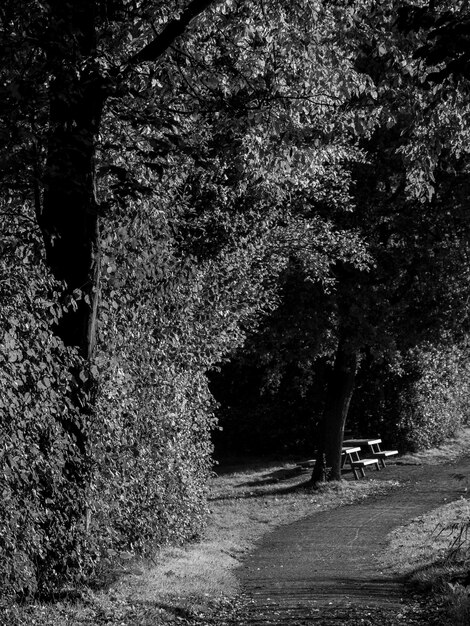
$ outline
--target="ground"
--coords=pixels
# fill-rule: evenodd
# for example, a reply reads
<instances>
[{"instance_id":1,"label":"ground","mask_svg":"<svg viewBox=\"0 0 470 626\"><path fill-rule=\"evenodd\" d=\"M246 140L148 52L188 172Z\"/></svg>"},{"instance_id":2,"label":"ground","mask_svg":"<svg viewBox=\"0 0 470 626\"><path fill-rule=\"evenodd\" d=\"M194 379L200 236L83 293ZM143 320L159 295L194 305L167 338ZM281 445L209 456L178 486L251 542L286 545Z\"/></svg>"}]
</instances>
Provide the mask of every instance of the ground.
<instances>
[{"instance_id":1,"label":"ground","mask_svg":"<svg viewBox=\"0 0 470 626\"><path fill-rule=\"evenodd\" d=\"M467 500L470 459L464 456L470 449L470 430L466 430L454 441L438 449L405 457L381 472L369 472L367 480L347 480L314 490L308 485L308 475L297 472L292 461L261 463L220 469L211 486L209 523L205 535L188 547L161 549L146 563L124 555L115 564L116 581L99 591L84 590L78 600L22 605L0 602L0 626L158 626L171 624L233 626L264 624L367 626L415 625L464 626L470 622L467 588L456 582L467 566L460 561L449 565L444 559L458 526L470 518L470 506Z\"/></svg>"},{"instance_id":2,"label":"ground","mask_svg":"<svg viewBox=\"0 0 470 626\"><path fill-rule=\"evenodd\" d=\"M423 546L400 544L399 538L406 535L405 527L413 520L424 522L426 515L451 501L461 503L460 514L469 520L470 508L467 498L467 481L470 476L470 457L464 457L456 461L440 465L390 466L380 476L399 480L400 487L386 493L372 496L366 500L319 513L282 527L267 535L245 561L239 575L243 583L243 602L239 605L235 624L329 624L336 619L342 624L433 623L428 604L420 606L409 580L411 573L417 575L422 566L429 567ZM435 607L435 624L444 624L442 612ZM426 544L434 541L431 533L424 537ZM432 555L436 560L444 556L434 549ZM391 532L398 528L400 532L391 542ZM406 555L399 554L402 546ZM408 570L404 569L404 556Z\"/></svg>"}]
</instances>

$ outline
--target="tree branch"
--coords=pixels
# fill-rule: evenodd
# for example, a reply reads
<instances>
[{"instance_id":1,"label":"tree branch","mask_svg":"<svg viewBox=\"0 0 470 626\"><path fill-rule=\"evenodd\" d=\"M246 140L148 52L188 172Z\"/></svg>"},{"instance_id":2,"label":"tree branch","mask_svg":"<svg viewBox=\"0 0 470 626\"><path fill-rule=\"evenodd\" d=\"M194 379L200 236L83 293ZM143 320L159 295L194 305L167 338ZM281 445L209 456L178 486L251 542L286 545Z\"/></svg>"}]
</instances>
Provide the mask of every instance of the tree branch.
<instances>
[{"instance_id":1,"label":"tree branch","mask_svg":"<svg viewBox=\"0 0 470 626\"><path fill-rule=\"evenodd\" d=\"M145 61L155 61L166 52L167 49L174 43L177 38L183 34L191 22L208 7L218 0L192 0L183 12L179 19L170 21L159 35L136 54L130 58L129 63L137 63Z\"/></svg>"}]
</instances>

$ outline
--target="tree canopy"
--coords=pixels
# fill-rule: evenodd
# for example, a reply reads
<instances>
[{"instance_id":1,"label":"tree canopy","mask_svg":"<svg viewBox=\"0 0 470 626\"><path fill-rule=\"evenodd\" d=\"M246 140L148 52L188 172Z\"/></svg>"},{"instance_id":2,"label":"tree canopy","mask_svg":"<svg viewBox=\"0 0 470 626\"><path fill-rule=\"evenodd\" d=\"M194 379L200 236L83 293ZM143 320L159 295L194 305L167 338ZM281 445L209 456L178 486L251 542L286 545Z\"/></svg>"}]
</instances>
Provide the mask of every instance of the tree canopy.
<instances>
[{"instance_id":1,"label":"tree canopy","mask_svg":"<svg viewBox=\"0 0 470 626\"><path fill-rule=\"evenodd\" d=\"M466 48L466 3L423 2L224 0L88 0L78 3L71 0L6 0L0 9L1 89L0 204L2 235L0 263L1 338L0 353L0 403L3 551L0 578L6 590L27 595L85 581L118 550L149 554L156 545L190 539L203 528L215 405L207 375L239 352L278 372L295 363L311 382L319 362L325 375L316 447L337 478L342 437L357 373L366 362L385 363L396 373L412 353L424 372L438 345L457 362L466 344L468 277L468 62Z\"/></svg>"}]
</instances>

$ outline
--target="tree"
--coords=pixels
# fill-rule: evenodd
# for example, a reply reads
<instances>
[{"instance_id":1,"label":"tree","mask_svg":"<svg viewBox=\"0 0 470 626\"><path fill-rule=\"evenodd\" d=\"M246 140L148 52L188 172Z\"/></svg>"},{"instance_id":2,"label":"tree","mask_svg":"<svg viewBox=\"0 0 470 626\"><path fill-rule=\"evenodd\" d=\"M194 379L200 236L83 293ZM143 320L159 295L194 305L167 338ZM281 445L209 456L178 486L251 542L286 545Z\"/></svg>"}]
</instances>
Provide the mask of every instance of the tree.
<instances>
[{"instance_id":1,"label":"tree","mask_svg":"<svg viewBox=\"0 0 470 626\"><path fill-rule=\"evenodd\" d=\"M133 81L152 80L151 73L137 68L157 63L202 12L215 3L210 1L196 0L167 12L159 2L149 5L138 2L133 10L118 3L89 0L77 6L72 2L51 2L46 7L33 1L23 8L9 2L2 10L6 29L5 44L19 73L9 76L10 106L19 101L24 110L23 126L27 117L33 118L32 138L41 150L41 124L47 125L46 141L39 154L30 157L35 187L36 215L44 239L47 262L56 278L67 285L67 298L70 302L57 325L56 332L66 345L77 346L84 359L91 360L96 342L96 321L100 274L99 233L100 216L104 209L97 200L96 155L99 134L107 101L130 103L126 95L137 92ZM224 24L253 15L253 26L233 29L233 40L219 38L218 67L216 73L208 67L211 51L206 58L194 56L183 47L173 55L180 68L182 58L189 67L186 80L196 70L204 70L207 80L220 82L215 89L206 87L195 99L226 100L239 98L241 106L256 103L260 111L249 120L253 140L257 141L277 126L277 135L292 122L292 115L318 115L318 104L312 100L328 76L329 68L315 68L305 80L304 93L298 96L295 80L305 71L305 62L315 54L314 48L303 45L297 16L286 39L306 49L301 65L293 58L294 47L279 56L273 37L278 31L278 20L292 20L292 10L276 9L267 17L254 3L252 7L231 9L223 6L211 26L208 18L199 37L201 41ZM270 66L255 72L259 85L250 84L248 64L257 58ZM240 82L229 97L223 93L223 82L236 71ZM358 88L353 75L348 86L344 75L333 89L337 92ZM259 164L266 175L268 148L279 154L272 141L265 146L262 156L265 162ZM20 79L20 67L28 55L31 67L28 76ZM233 61L235 49L248 51L237 69ZM162 26L158 35L148 35L153 18ZM272 34L263 42L254 30L263 27ZM272 128L262 125L265 109L273 117ZM158 97L158 87L143 89L146 96ZM19 55L13 50L21 36L25 45ZM287 141L282 148L282 160L286 159L286 147L292 151L292 142ZM33 95L31 104L26 104L31 96L22 96L22 89ZM333 93L319 106L329 106L328 99L338 97ZM289 64L280 71L275 69L278 62ZM131 29L130 44L122 45ZM231 115L226 115L226 124L232 124ZM310 7L296 7L307 13ZM221 51L229 61L222 61ZM297 132L303 132L301 123Z\"/></svg>"},{"instance_id":2,"label":"tree","mask_svg":"<svg viewBox=\"0 0 470 626\"><path fill-rule=\"evenodd\" d=\"M343 374L336 382L336 366L332 373L332 402L326 404L322 440L312 480L319 480L324 472L323 457L331 470L331 478L340 477L340 448L354 374L357 353L372 352L381 359L398 349L404 351L426 339L438 344L443 333L450 332L457 342L465 330L460 321L468 284L466 265L469 232L460 214L465 201L461 195L468 183L468 158L457 144L466 130L464 113L451 108L448 91L436 101L423 86L417 64L412 58L423 55L422 32L404 40L403 32L385 27L385 36L377 29L368 32L367 42L359 47L358 67L369 74L376 86L378 96L375 120L377 128L363 136L361 143L368 155L368 165L354 168L356 212L376 267L367 275L338 274L338 293L340 318L346 322L349 365L344 365L343 333L339 324L337 358ZM457 90L449 96L453 103L461 102L462 90ZM381 20L393 19L393 13L379 13ZM410 13L429 15L426 9L415 9ZM370 21L364 20L366 30Z\"/></svg>"},{"instance_id":3,"label":"tree","mask_svg":"<svg viewBox=\"0 0 470 626\"><path fill-rule=\"evenodd\" d=\"M455 115L448 102L428 103L413 55L423 43L422 34L406 37L395 27L396 7L390 3L371 14L355 6L355 26L346 33L355 56L356 70L364 73L363 84L368 86L344 105L351 115L342 119L335 110L335 131L342 140L358 141L359 149L341 162L343 179L342 204L336 207L329 197L320 201L318 197L302 198L307 219L328 219L333 233L347 233L345 240L353 246L353 236L362 244L350 258L332 254L324 261L330 272L326 292L318 296L318 284L312 288L312 296L287 319L274 313L267 330L271 361L306 363L327 357L331 364L331 377L322 422L314 481L325 475L324 457L331 478L339 478L342 434L358 362L364 358L396 362L399 356L426 339L438 345L445 330L455 337L463 330L459 317L462 313L468 284L466 266L468 235L462 211L467 180L466 161L455 137L463 138L465 130L463 110ZM321 331L310 321L320 309L329 313ZM298 280L312 277L303 267L297 265ZM442 147L427 160L435 142ZM326 272L321 278L313 274L313 282L325 280ZM306 327L315 335L305 339ZM318 307L311 304L314 297L321 302ZM304 357L305 344L312 352ZM457 161L461 174L455 175ZM462 92L453 101L462 101ZM431 134L433 141L424 147ZM288 308L280 308L284 317Z\"/></svg>"},{"instance_id":4,"label":"tree","mask_svg":"<svg viewBox=\"0 0 470 626\"><path fill-rule=\"evenodd\" d=\"M7 2L2 7L2 45L8 62L3 67L6 103L3 115L6 126L15 130L3 155L5 195L31 219L32 200L45 247L47 264L63 286L51 287L51 299L61 301L51 321L68 358L56 361L65 376L66 406L51 412L55 428L45 419L51 446L57 429L63 435L65 455L53 457L59 478L51 494L43 477L40 492L43 507L58 499L61 483L69 502L60 537L50 531L55 522L49 514L35 520L42 536L31 547L33 561L42 568L43 591L49 581L64 582L72 570L88 567L90 550L100 551L89 537L90 519L111 504L123 471L142 467L156 453L179 464L172 503L183 493L184 521L199 516L201 489L194 489L199 505L189 494L189 464L175 441L199 437L206 472L208 453L207 436L209 405L202 373L242 341L245 326L264 308L272 307L275 277L288 259L292 248L322 247L322 228L312 232L297 210L326 168L341 176L335 163L355 151L354 146L330 137L324 127L351 92L358 93L364 86L351 67L348 49L338 54L329 46L338 26L339 11L318 4L206 2L136 2L41 3L33 0L22 4ZM136 528L120 517L121 545L142 547L152 542L144 528ZM140 459L136 437L130 444L126 432L141 436L155 415L162 419ZM158 523L150 512L147 527L182 532L169 505ZM110 344L96 354L96 331L100 286L107 293L101 308L102 335ZM113 386L123 385L130 394L128 415L117 413ZM97 473L112 456L115 483L107 494ZM318 262L322 254L305 254L317 274L327 274ZM113 406L116 422L94 409ZM146 367L145 376L125 368L126 358L134 366ZM142 506L144 488L137 478L134 493ZM192 361L184 378L180 352ZM102 367L103 391L96 387L97 365ZM177 419L172 424L166 416L179 402ZM153 378L163 358L165 376ZM153 384L172 390L159 396ZM119 308L125 304L131 309L126 317ZM119 467L120 452L128 463ZM182 320L169 322L171 312ZM194 390L194 404L186 402ZM112 335L118 329L123 342ZM100 447L102 439L113 448ZM217 289L210 283L217 276Z\"/></svg>"}]
</instances>

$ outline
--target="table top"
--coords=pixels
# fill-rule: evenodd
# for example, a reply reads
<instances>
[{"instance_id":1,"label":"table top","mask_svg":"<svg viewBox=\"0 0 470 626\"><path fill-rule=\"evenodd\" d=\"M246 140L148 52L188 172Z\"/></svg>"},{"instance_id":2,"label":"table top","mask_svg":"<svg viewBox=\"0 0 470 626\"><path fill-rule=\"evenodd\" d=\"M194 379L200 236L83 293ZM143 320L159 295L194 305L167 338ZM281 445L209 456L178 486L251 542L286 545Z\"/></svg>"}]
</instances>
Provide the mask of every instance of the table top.
<instances>
[{"instance_id":1,"label":"table top","mask_svg":"<svg viewBox=\"0 0 470 626\"><path fill-rule=\"evenodd\" d=\"M383 441L379 438L363 438L361 439L352 439L344 440L343 442L343 446L355 446L370 445L379 444Z\"/></svg>"}]
</instances>

